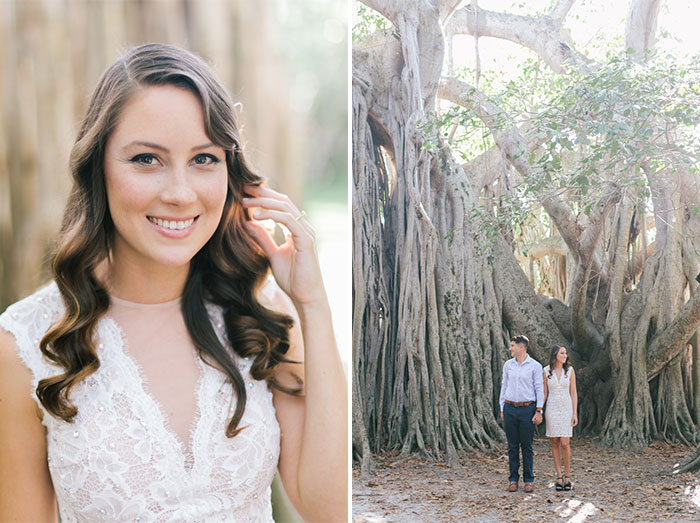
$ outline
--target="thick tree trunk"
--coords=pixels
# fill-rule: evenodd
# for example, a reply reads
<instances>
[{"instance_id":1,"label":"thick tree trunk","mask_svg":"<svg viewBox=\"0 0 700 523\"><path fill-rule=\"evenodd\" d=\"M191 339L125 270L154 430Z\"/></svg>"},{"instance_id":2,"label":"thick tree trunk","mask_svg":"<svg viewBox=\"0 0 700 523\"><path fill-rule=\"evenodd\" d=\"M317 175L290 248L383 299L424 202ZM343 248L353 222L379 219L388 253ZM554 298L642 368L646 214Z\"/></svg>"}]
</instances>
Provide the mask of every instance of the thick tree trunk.
<instances>
[{"instance_id":1,"label":"thick tree trunk","mask_svg":"<svg viewBox=\"0 0 700 523\"><path fill-rule=\"evenodd\" d=\"M422 138L416 134L416 123L434 106L439 68L425 66L425 60L441 62L441 51L427 58L419 53L419 40L440 46L442 35L436 13L424 7L402 11L394 20L401 42L390 37L372 50L355 50L353 62L353 102L355 123L353 135L355 192L354 206L383 204L380 217L375 220L367 209L354 211L354 227L362 232L363 249L355 249L354 265L364 267L355 273L354 331L361 333L356 347L357 383L371 391L357 397L356 409L364 415L365 437L359 424L355 440L356 452L366 454L363 437L369 439L371 449L394 448L406 452L418 450L434 456L443 451L449 464L458 465L458 450L492 448L505 440L496 418L501 366L507 357L508 323L503 324L503 307L516 307L519 289L496 282L499 272L520 274L520 286L531 296L536 308L544 311L507 246L501 256L480 250L479 225L473 218L479 192L443 145L431 151L422 148ZM372 177L389 178L381 166L384 157L376 152L382 146L398 174L390 191L378 196L372 189L381 183ZM370 293L388 296L382 326L368 313ZM544 326L548 320L554 330L541 337L551 343L556 328L545 311L539 314ZM382 269L368 270L370 262Z\"/></svg>"},{"instance_id":2,"label":"thick tree trunk","mask_svg":"<svg viewBox=\"0 0 700 523\"><path fill-rule=\"evenodd\" d=\"M501 37L534 49L557 72L586 65L571 46L561 46L560 26L573 1L559 0L549 15L535 19L488 12L471 3L447 18L442 7L435 9L417 2L368 1L395 25L367 48L358 45L353 55L354 117L362 120L353 132L355 190L363 193L352 201L359 206L380 205L377 217L367 209L354 210L355 241L368 242L356 251L354 323L361 340L356 345L357 384L367 389L354 398L363 417L354 439L357 455L384 448L421 451L433 456L443 453L452 464L460 450L490 448L504 439L498 420L497 395L509 335L523 332L531 338L531 354L544 364L553 343L565 343L578 374L580 434L601 436L601 441L613 447L642 447L657 435L674 442L698 443L698 432L690 410L698 408L698 355L684 372L679 355L700 325L700 295L693 280L700 270L699 254L700 218L696 216L698 181L687 173L644 170L653 195L654 216L645 216L636 195L616 179L600 189L590 213L581 212L581 202L553 190L539 199L553 226L518 240L533 242L531 258L514 241L513 231L501 230L490 243L481 237L482 221L510 187L540 175L527 160L547 138L513 119L474 86L453 78L439 78L444 45L443 33ZM439 96L474 112L491 131L495 146L464 166L457 166L448 147L442 142L433 119L436 89ZM561 297L557 300L538 295L534 287L537 270L542 288ZM538 254L537 234L559 238ZM375 296L384 316L380 321L369 311ZM652 35L655 13L644 22ZM647 227L655 229L653 246L647 239ZM516 257L530 268L529 280ZM645 1L633 0L632 12Z\"/></svg>"}]
</instances>

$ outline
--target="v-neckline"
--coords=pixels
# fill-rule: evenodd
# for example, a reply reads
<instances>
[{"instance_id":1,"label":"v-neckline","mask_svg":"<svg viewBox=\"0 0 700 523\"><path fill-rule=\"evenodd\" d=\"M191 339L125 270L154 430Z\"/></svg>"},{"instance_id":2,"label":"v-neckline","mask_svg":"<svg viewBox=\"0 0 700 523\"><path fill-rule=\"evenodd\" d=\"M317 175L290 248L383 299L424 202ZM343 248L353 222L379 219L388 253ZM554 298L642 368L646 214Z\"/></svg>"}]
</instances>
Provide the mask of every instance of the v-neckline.
<instances>
[{"instance_id":1,"label":"v-neckline","mask_svg":"<svg viewBox=\"0 0 700 523\"><path fill-rule=\"evenodd\" d=\"M148 380L141 365L129 352L127 339L119 323L107 313L103 318L113 326L119 340L119 353L138 379L139 383L139 390L143 397L151 404L152 411L158 415L157 425L167 437L171 439L171 444L178 453L178 460L182 466L183 472L187 475L191 474L195 467L197 457L194 444L201 418L202 411L201 400L202 392L206 370L203 361L198 356L196 359L199 371L194 390L195 399L195 413L189 425L189 441L185 442L172 427L165 409L159 399L153 395L148 386ZM142 424L150 422L150 417L145 423L142 419Z\"/></svg>"},{"instance_id":2,"label":"v-neckline","mask_svg":"<svg viewBox=\"0 0 700 523\"><path fill-rule=\"evenodd\" d=\"M560 370L560 373L558 377L557 374L557 369L555 368L552 369L553 372L558 384L560 384L564 373L563 366Z\"/></svg>"}]
</instances>

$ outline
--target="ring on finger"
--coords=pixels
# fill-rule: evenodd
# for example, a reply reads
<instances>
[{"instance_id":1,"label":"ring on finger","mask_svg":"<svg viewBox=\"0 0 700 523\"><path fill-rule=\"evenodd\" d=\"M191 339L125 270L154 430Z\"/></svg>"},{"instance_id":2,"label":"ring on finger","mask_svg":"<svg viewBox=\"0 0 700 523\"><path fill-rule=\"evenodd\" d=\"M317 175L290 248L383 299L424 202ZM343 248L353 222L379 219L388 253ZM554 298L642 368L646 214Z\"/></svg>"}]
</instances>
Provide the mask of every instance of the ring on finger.
<instances>
[{"instance_id":1,"label":"ring on finger","mask_svg":"<svg viewBox=\"0 0 700 523\"><path fill-rule=\"evenodd\" d=\"M297 222L304 218L306 216L306 212L302 210L299 215L295 218L295 222L296 220Z\"/></svg>"}]
</instances>

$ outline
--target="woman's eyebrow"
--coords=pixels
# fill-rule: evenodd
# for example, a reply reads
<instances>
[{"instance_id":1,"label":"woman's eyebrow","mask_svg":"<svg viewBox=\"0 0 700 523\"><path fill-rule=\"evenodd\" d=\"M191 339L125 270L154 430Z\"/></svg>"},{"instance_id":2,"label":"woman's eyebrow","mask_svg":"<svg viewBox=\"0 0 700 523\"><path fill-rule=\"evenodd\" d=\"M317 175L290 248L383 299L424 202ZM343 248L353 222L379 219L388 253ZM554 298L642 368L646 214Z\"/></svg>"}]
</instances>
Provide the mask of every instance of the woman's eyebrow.
<instances>
[{"instance_id":1,"label":"woman's eyebrow","mask_svg":"<svg viewBox=\"0 0 700 523\"><path fill-rule=\"evenodd\" d=\"M131 147L136 146L142 146L160 150L166 153L170 152L168 148L156 143L138 140L135 140L124 146L121 150L125 150ZM212 147L216 147L215 143L209 142L208 143L192 147L191 150L194 151L205 149Z\"/></svg>"}]
</instances>

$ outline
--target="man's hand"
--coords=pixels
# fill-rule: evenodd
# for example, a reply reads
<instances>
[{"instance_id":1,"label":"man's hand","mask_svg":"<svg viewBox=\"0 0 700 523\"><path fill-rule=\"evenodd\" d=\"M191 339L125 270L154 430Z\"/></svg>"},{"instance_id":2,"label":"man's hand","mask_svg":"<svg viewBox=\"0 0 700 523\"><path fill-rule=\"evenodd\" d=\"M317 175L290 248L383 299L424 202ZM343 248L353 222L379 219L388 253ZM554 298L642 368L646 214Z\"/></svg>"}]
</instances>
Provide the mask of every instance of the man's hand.
<instances>
[{"instance_id":1,"label":"man's hand","mask_svg":"<svg viewBox=\"0 0 700 523\"><path fill-rule=\"evenodd\" d=\"M540 412L536 412L532 419L533 424L538 425L542 423L542 413Z\"/></svg>"},{"instance_id":2,"label":"man's hand","mask_svg":"<svg viewBox=\"0 0 700 523\"><path fill-rule=\"evenodd\" d=\"M500 416L503 423L504 421L504 415L502 410L500 413Z\"/></svg>"}]
</instances>

